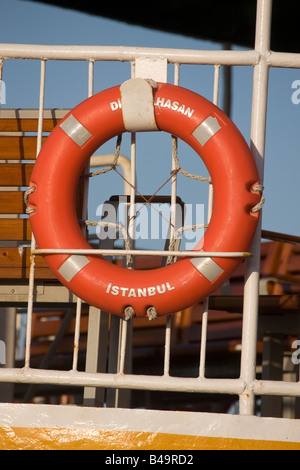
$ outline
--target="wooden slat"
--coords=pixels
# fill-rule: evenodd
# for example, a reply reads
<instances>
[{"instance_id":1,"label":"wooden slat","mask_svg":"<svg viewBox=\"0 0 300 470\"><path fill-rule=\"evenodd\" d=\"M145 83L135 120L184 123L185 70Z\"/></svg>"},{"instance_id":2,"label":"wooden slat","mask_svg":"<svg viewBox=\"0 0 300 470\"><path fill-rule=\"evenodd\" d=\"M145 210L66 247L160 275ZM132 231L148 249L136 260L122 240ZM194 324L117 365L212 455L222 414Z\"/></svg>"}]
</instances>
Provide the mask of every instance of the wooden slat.
<instances>
[{"instance_id":1,"label":"wooden slat","mask_svg":"<svg viewBox=\"0 0 300 470\"><path fill-rule=\"evenodd\" d=\"M0 159L8 159L6 160L15 159L19 159L32 160L36 158L37 138L33 136L18 137L12 136L0 136ZM47 137L42 137L42 143L44 143Z\"/></svg>"},{"instance_id":2,"label":"wooden slat","mask_svg":"<svg viewBox=\"0 0 300 470\"><path fill-rule=\"evenodd\" d=\"M17 191L1 192L0 190L0 213L5 214L21 214L25 213L24 193L21 191Z\"/></svg>"},{"instance_id":3,"label":"wooden slat","mask_svg":"<svg viewBox=\"0 0 300 470\"><path fill-rule=\"evenodd\" d=\"M37 132L38 128L38 119L0 119L0 132ZM51 132L61 119L57 119L47 119L43 120L43 132Z\"/></svg>"},{"instance_id":4,"label":"wooden slat","mask_svg":"<svg viewBox=\"0 0 300 470\"><path fill-rule=\"evenodd\" d=\"M37 132L38 128L38 115L39 113L38 109L0 109L0 132ZM68 112L68 109L45 109L43 115L43 132L51 132L52 130Z\"/></svg>"},{"instance_id":5,"label":"wooden slat","mask_svg":"<svg viewBox=\"0 0 300 470\"><path fill-rule=\"evenodd\" d=\"M17 278L20 279L28 278L29 274L30 260L30 248L24 248L21 253L18 248L12 247L0 247L0 278L3 279ZM55 275L50 271L42 257L36 256L36 262L35 277L38 279L55 279Z\"/></svg>"},{"instance_id":6,"label":"wooden slat","mask_svg":"<svg viewBox=\"0 0 300 470\"><path fill-rule=\"evenodd\" d=\"M7 268L0 268L0 279L3 279L7 280L12 279L25 280L29 280L29 274L30 268L26 266L22 267L18 267L14 268L9 267ZM35 268L35 279L50 280L56 279L55 275L52 272L49 268L43 267L45 268Z\"/></svg>"},{"instance_id":7,"label":"wooden slat","mask_svg":"<svg viewBox=\"0 0 300 470\"><path fill-rule=\"evenodd\" d=\"M25 214L24 191L0 191L0 214ZM82 178L79 182L76 195L76 207L77 213L79 218L81 218L82 209L83 187L84 182ZM27 167L26 174L24 177L27 182L23 185L27 186L29 182L31 172L34 166L32 165ZM20 173L18 178L22 178L22 174ZM7 166L4 163L3 167Z\"/></svg>"},{"instance_id":8,"label":"wooden slat","mask_svg":"<svg viewBox=\"0 0 300 470\"><path fill-rule=\"evenodd\" d=\"M25 264L29 266L30 260L30 248L25 246L22 250L16 247L0 247L0 268L11 267L23 267ZM35 263L37 267L48 267L44 260L42 256L36 256L36 263Z\"/></svg>"},{"instance_id":9,"label":"wooden slat","mask_svg":"<svg viewBox=\"0 0 300 470\"><path fill-rule=\"evenodd\" d=\"M15 219L7 218L9 219L4 218L0 218L0 240L5 240L10 241L14 240L23 241L27 241L31 239L31 227L30 220L23 218Z\"/></svg>"},{"instance_id":10,"label":"wooden slat","mask_svg":"<svg viewBox=\"0 0 300 470\"><path fill-rule=\"evenodd\" d=\"M0 186L29 186L30 177L33 169L33 164L6 164L2 163L0 166ZM1 208L0 211L1 213Z\"/></svg>"}]
</instances>

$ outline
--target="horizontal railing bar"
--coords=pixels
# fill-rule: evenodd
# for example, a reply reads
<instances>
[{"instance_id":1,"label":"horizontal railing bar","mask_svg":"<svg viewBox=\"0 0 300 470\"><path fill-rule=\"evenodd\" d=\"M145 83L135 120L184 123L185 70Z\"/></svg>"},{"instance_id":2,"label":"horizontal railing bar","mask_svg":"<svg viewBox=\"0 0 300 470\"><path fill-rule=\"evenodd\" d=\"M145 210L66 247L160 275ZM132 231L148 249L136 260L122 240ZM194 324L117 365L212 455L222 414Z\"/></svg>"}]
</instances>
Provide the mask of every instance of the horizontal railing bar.
<instances>
[{"instance_id":1,"label":"horizontal railing bar","mask_svg":"<svg viewBox=\"0 0 300 470\"><path fill-rule=\"evenodd\" d=\"M233 394L240 395L245 390L245 382L241 379L219 379L178 377L164 376L162 381L162 376L121 374L95 373L73 371L48 370L25 368L20 369L12 368L4 368L0 370L0 383L51 384L69 386L82 386L124 389L132 389L182 392L193 393L206 393ZM261 380L255 380L252 384L254 394L258 396L263 395L288 396L300 397L300 382L289 382Z\"/></svg>"},{"instance_id":2,"label":"horizontal railing bar","mask_svg":"<svg viewBox=\"0 0 300 470\"><path fill-rule=\"evenodd\" d=\"M271 239L269 240L284 242L293 244L298 245L300 245L300 238L299 236L291 235L286 234L272 231L262 230L261 234L262 238Z\"/></svg>"},{"instance_id":3,"label":"horizontal railing bar","mask_svg":"<svg viewBox=\"0 0 300 470\"><path fill-rule=\"evenodd\" d=\"M283 381L261 380L256 380L253 384L253 390L256 396L263 395L282 396L282 397L286 396L295 397L300 397L300 382L287 382Z\"/></svg>"},{"instance_id":4,"label":"horizontal railing bar","mask_svg":"<svg viewBox=\"0 0 300 470\"><path fill-rule=\"evenodd\" d=\"M270 51L267 55L267 62L270 67L299 68L300 68L300 55L299 53L277 52Z\"/></svg>"},{"instance_id":5,"label":"horizontal railing bar","mask_svg":"<svg viewBox=\"0 0 300 470\"><path fill-rule=\"evenodd\" d=\"M259 60L259 56L257 52L253 50L245 51L221 50L202 50L159 48L136 47L120 46L85 46L63 45L46 45L16 44L0 43L0 57L5 59L12 58L20 59L61 60L73 60L132 61L139 57L156 58L166 58L170 63L220 65L247 65L252 66L257 64Z\"/></svg>"},{"instance_id":6,"label":"horizontal railing bar","mask_svg":"<svg viewBox=\"0 0 300 470\"><path fill-rule=\"evenodd\" d=\"M58 254L72 254L95 255L106 255L125 256L129 255L142 256L170 256L183 257L187 256L198 257L219 257L223 258L234 257L248 258L252 256L252 253L248 252L213 252L185 251L181 251L147 250L134 250L112 249L36 249L31 252L35 255Z\"/></svg>"},{"instance_id":7,"label":"horizontal railing bar","mask_svg":"<svg viewBox=\"0 0 300 470\"><path fill-rule=\"evenodd\" d=\"M140 57L146 57L152 59L164 57L171 63L216 65L246 65L253 66L258 64L261 56L254 50L243 51L225 50L199 50L187 49L155 48L120 46L87 46L65 45L41 45L0 43L0 57L6 59L12 58L19 59L60 60L132 61ZM267 64L271 67L300 68L300 54L294 53L268 51L266 55Z\"/></svg>"},{"instance_id":8,"label":"horizontal railing bar","mask_svg":"<svg viewBox=\"0 0 300 470\"><path fill-rule=\"evenodd\" d=\"M215 379L178 377L164 376L99 373L78 372L74 370L70 371L49 370L25 368L21 369L4 368L0 370L0 383L3 382L63 385L68 386L97 387L123 389L155 390L193 393L198 392L207 393L230 394L240 395L246 387L242 379Z\"/></svg>"}]
</instances>

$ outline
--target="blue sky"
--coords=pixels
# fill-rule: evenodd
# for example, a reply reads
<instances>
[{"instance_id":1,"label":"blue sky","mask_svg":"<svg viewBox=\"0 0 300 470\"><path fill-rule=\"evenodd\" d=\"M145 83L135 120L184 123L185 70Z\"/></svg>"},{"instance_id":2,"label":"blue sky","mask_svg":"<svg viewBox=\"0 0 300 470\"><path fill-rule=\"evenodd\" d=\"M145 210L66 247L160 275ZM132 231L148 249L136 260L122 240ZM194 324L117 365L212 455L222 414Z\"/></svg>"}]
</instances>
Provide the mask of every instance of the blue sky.
<instances>
[{"instance_id":1,"label":"blue sky","mask_svg":"<svg viewBox=\"0 0 300 470\"><path fill-rule=\"evenodd\" d=\"M7 43L109 45L160 47L196 49L221 49L220 44L152 30L82 13L23 0L0 0L1 12L0 42ZM286 69L272 69L270 73L265 170L265 193L266 201L263 213L263 228L298 235L300 231L299 202L300 148L300 105L292 104L292 83L300 78L300 70ZM65 61L48 61L46 67L46 84L45 107L71 108L87 97L88 66L85 62L69 63ZM151 133L137 138L138 190L145 194L153 193L169 176L171 143L169 136ZM6 84L6 108L38 107L40 65L38 61L9 60L4 62L3 77ZM249 143L251 110L252 78L252 67L234 67L232 118ZM212 100L212 88L213 66L181 66L180 84ZM95 92L121 83L129 78L130 68L128 63L105 63L95 63ZM97 206L113 193L122 192L123 183L116 173L102 176L101 182L93 182L90 209L90 218L94 217ZM207 203L207 186L181 177L178 193L186 203ZM198 159L185 145L181 145L179 157L183 167L189 171L202 174L205 170ZM110 142L96 153L113 153L114 143ZM125 138L121 152L129 156L129 139ZM162 194L168 194L168 184Z\"/></svg>"}]
</instances>

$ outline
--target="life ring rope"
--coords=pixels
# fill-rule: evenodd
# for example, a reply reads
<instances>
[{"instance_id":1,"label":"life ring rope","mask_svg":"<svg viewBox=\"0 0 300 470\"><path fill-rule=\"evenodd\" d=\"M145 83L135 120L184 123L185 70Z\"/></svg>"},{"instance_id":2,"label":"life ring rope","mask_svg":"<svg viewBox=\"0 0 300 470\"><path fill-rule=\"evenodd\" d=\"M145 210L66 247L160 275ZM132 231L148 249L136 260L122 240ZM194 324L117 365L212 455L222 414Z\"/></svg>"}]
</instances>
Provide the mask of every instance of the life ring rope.
<instances>
[{"instance_id":1,"label":"life ring rope","mask_svg":"<svg viewBox=\"0 0 300 470\"><path fill-rule=\"evenodd\" d=\"M197 94L177 86L166 84L158 84L140 79L134 79L93 96L73 109L52 132L43 146L35 165L25 199L38 249L60 281L79 297L90 304L126 318L136 315L151 318L172 313L202 300L225 282L236 267L249 247L255 232L264 199L254 159L245 141L230 119L214 105ZM94 255L89 252L90 246L83 236L77 220L74 205L74 196L77 183L87 160L100 145L114 136L120 136L125 132L146 131L162 130L187 142L202 158L210 175L209 179L190 174L181 169L176 152L172 152L176 159L175 172L181 171L188 177L211 182L214 188L214 203L213 214L204 237L194 249L195 255L183 257L177 262L155 270L145 271L128 270L112 264L98 255L97 249ZM109 167L99 171L98 175L116 168L122 138L118 137L114 163ZM225 257L219 257L217 253L226 253ZM196 255L201 249L201 256Z\"/></svg>"}]
</instances>

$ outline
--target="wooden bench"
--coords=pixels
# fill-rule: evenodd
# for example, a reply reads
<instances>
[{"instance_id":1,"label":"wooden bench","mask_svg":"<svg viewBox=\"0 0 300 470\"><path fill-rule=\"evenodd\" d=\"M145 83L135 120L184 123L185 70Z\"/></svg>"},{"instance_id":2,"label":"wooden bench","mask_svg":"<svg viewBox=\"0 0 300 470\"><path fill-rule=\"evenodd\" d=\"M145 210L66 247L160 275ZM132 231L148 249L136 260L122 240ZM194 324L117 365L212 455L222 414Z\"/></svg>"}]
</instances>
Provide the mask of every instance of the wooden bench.
<instances>
[{"instance_id":1,"label":"wooden bench","mask_svg":"<svg viewBox=\"0 0 300 470\"><path fill-rule=\"evenodd\" d=\"M11 110L5 109L0 111L0 279L12 279L25 280L29 276L31 229L29 218L25 213L24 192L29 184L30 179L36 157L37 149L38 110L31 109L21 110ZM64 109L49 109L44 111L42 145L47 136L65 115L69 111ZM54 275L47 266L42 257L38 256L36 260L35 279L55 279ZM77 192L77 200L76 204L78 216L80 217L82 209L83 179L79 184Z\"/></svg>"},{"instance_id":2,"label":"wooden bench","mask_svg":"<svg viewBox=\"0 0 300 470\"><path fill-rule=\"evenodd\" d=\"M37 151L38 110L33 109L17 110L1 109L0 114L0 279L28 279L30 260L30 249L26 247L20 250L21 246L30 244L31 236L31 229L28 217L25 213L24 192L29 183ZM65 114L68 110L45 110L43 122L43 134L50 132ZM54 279L54 275L48 268L42 257L37 257L36 264L36 279ZM42 136L42 143L46 140L46 135Z\"/></svg>"}]
</instances>

